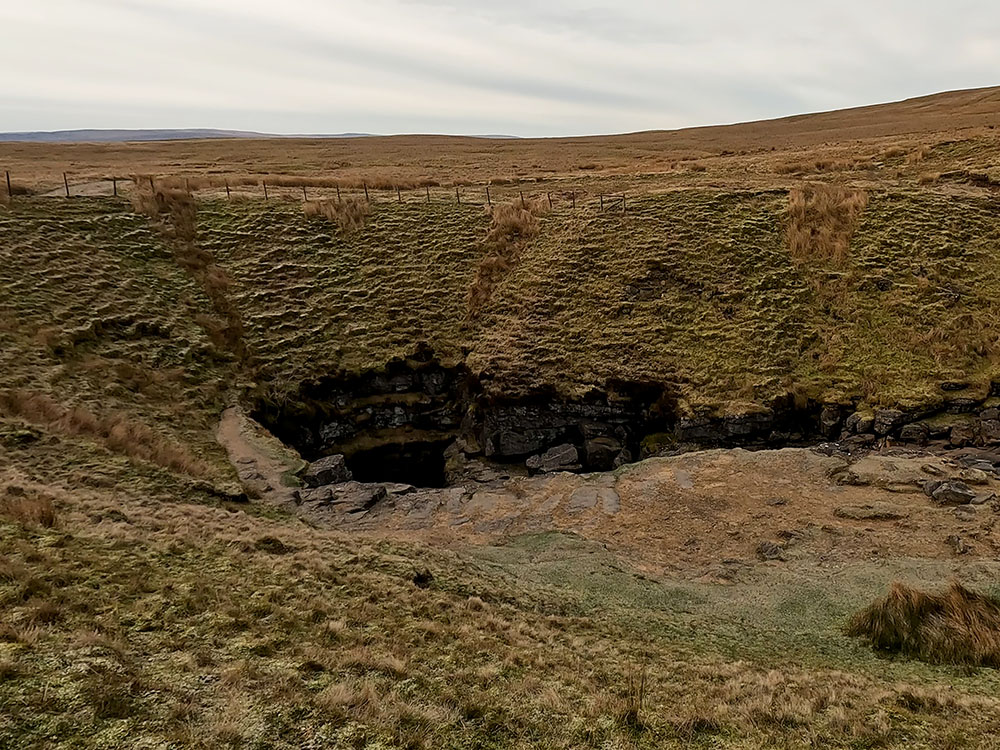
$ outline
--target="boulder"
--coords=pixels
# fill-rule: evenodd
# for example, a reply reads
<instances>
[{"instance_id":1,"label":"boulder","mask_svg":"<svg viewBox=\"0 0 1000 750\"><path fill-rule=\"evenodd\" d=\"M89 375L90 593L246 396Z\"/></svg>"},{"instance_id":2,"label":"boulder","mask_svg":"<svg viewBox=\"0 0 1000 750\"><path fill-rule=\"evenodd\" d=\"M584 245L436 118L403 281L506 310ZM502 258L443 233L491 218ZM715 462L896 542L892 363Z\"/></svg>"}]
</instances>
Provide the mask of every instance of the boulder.
<instances>
[{"instance_id":1,"label":"boulder","mask_svg":"<svg viewBox=\"0 0 1000 750\"><path fill-rule=\"evenodd\" d=\"M848 417L845 423L846 429L857 434L863 434L872 432L874 428L874 417L871 413L861 412L855 412Z\"/></svg>"},{"instance_id":2,"label":"boulder","mask_svg":"<svg viewBox=\"0 0 1000 750\"><path fill-rule=\"evenodd\" d=\"M540 455L533 456L526 460L526 465L529 469L546 473L550 472L579 470L581 467L579 463L579 454L576 447L567 443L551 448Z\"/></svg>"},{"instance_id":3,"label":"boulder","mask_svg":"<svg viewBox=\"0 0 1000 750\"><path fill-rule=\"evenodd\" d=\"M941 483L931 494L932 501L940 505L948 505L953 506L969 504L976 497L976 493L966 484L960 481L949 480Z\"/></svg>"},{"instance_id":4,"label":"boulder","mask_svg":"<svg viewBox=\"0 0 1000 750\"><path fill-rule=\"evenodd\" d=\"M302 479L306 486L311 488L351 481L353 477L346 465L345 457L340 454L334 454L320 459L310 464L302 475Z\"/></svg>"},{"instance_id":5,"label":"boulder","mask_svg":"<svg viewBox=\"0 0 1000 750\"><path fill-rule=\"evenodd\" d=\"M976 437L976 431L974 425L970 423L955 424L951 429L949 437L949 442L956 447L961 447L975 443Z\"/></svg>"},{"instance_id":6,"label":"boulder","mask_svg":"<svg viewBox=\"0 0 1000 750\"><path fill-rule=\"evenodd\" d=\"M986 472L978 468L965 468L959 474L959 479L971 485L983 485L988 483L989 477Z\"/></svg>"},{"instance_id":7,"label":"boulder","mask_svg":"<svg viewBox=\"0 0 1000 750\"><path fill-rule=\"evenodd\" d=\"M979 415L980 419L987 421L995 421L1000 420L1000 408L990 407L981 411Z\"/></svg>"},{"instance_id":8,"label":"boulder","mask_svg":"<svg viewBox=\"0 0 1000 750\"><path fill-rule=\"evenodd\" d=\"M926 443L929 435L929 430L926 425L919 423L905 424L900 431L900 439L906 442L914 443L922 445Z\"/></svg>"},{"instance_id":9,"label":"boulder","mask_svg":"<svg viewBox=\"0 0 1000 750\"><path fill-rule=\"evenodd\" d=\"M820 415L819 424L820 433L824 436L829 438L834 436L839 433L841 424L841 407L837 405L827 405L823 407Z\"/></svg>"},{"instance_id":10,"label":"boulder","mask_svg":"<svg viewBox=\"0 0 1000 750\"><path fill-rule=\"evenodd\" d=\"M593 470L607 470L614 467L616 458L622 450L622 445L620 441L612 437L601 436L585 440L584 450L588 467Z\"/></svg>"},{"instance_id":11,"label":"boulder","mask_svg":"<svg viewBox=\"0 0 1000 750\"><path fill-rule=\"evenodd\" d=\"M755 550L758 558L763 561L768 561L777 560L781 561L785 560L785 556L783 548L779 545L770 541L762 541Z\"/></svg>"},{"instance_id":12,"label":"boulder","mask_svg":"<svg viewBox=\"0 0 1000 750\"><path fill-rule=\"evenodd\" d=\"M986 492L978 495L969 503L972 505L984 505L992 502L997 498L994 492Z\"/></svg>"},{"instance_id":13,"label":"boulder","mask_svg":"<svg viewBox=\"0 0 1000 750\"><path fill-rule=\"evenodd\" d=\"M1000 419L984 419L981 423L981 431L983 442L990 444L996 444L1000 443Z\"/></svg>"},{"instance_id":14,"label":"boulder","mask_svg":"<svg viewBox=\"0 0 1000 750\"><path fill-rule=\"evenodd\" d=\"M892 432L899 427L905 422L906 416L902 411L895 409L879 409L875 411L873 426L875 432L880 435L886 435Z\"/></svg>"},{"instance_id":15,"label":"boulder","mask_svg":"<svg viewBox=\"0 0 1000 750\"><path fill-rule=\"evenodd\" d=\"M301 503L307 503L320 507L328 507L343 512L354 513L367 510L388 497L386 486L382 484L372 484L349 481L343 483L326 485L311 489L301 489L296 491L296 499Z\"/></svg>"}]
</instances>

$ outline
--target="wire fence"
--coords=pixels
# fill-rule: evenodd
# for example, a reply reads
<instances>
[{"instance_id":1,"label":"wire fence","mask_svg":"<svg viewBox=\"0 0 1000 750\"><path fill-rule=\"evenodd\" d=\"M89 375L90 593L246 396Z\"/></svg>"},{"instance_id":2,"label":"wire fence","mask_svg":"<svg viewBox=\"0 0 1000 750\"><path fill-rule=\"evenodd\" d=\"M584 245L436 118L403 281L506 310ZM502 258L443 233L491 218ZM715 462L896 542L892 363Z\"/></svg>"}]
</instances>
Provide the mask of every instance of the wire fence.
<instances>
[{"instance_id":1,"label":"wire fence","mask_svg":"<svg viewBox=\"0 0 1000 750\"><path fill-rule=\"evenodd\" d=\"M492 184L443 186L436 184L387 186L383 183L371 185L364 181L338 182L320 179L310 182L308 178L275 176L269 183L267 178L238 178L230 179L214 176L205 184L206 177L111 176L88 179L84 182L72 182L69 173L62 173L62 187L39 192L14 183L9 171L4 171L7 202L39 198L123 198L135 189L145 189L148 180L149 190L170 189L234 200L279 200L326 201L363 200L369 203L444 203L490 207L504 202L524 207L542 201L553 211L556 207L576 209L578 204L594 205L601 211L627 212L628 198L624 192L597 192L574 188L536 190L519 185L502 187Z\"/></svg>"}]
</instances>

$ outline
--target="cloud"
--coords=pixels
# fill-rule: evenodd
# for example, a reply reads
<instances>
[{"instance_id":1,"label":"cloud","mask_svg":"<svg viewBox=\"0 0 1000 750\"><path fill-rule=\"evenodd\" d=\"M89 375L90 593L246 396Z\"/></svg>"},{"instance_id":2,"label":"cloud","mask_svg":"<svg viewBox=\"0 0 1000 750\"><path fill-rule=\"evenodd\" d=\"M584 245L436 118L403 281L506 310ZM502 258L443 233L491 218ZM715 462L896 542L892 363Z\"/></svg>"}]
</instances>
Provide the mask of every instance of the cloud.
<instances>
[{"instance_id":1,"label":"cloud","mask_svg":"<svg viewBox=\"0 0 1000 750\"><path fill-rule=\"evenodd\" d=\"M8 32L0 53L0 67L17 74L0 77L0 131L85 127L215 127L286 132L507 132L524 136L618 132L746 120L899 99L940 90L996 84L1000 63L1000 5L960 0L945 5L924 0L814 2L693 0L612 2L589 0L509 0L502 4L445 0L281 0L172 0L43 0L0 6L0 26Z\"/></svg>"}]
</instances>

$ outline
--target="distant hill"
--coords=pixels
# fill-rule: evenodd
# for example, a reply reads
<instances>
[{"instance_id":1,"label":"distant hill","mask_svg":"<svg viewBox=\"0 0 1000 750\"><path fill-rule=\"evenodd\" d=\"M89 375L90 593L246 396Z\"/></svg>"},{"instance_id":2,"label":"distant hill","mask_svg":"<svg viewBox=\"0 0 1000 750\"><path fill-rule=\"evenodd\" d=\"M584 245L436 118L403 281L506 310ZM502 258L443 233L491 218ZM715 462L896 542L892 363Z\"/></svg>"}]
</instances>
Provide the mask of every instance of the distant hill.
<instances>
[{"instance_id":1,"label":"distant hill","mask_svg":"<svg viewBox=\"0 0 1000 750\"><path fill-rule=\"evenodd\" d=\"M297 136L272 134L250 131L211 129L81 129L75 130L15 132L0 133L0 142L85 143L145 141L161 141L207 139L250 138L292 138L297 137L320 138L340 138L363 137L370 135L365 133L317 134Z\"/></svg>"},{"instance_id":2,"label":"distant hill","mask_svg":"<svg viewBox=\"0 0 1000 750\"><path fill-rule=\"evenodd\" d=\"M362 133L315 134L277 134L248 131L213 129L80 129L76 130L14 132L0 133L0 142L65 143L94 143L220 139L306 138L313 139L332 138L330 139L371 137L376 134ZM518 136L488 134L490 135L471 135L467 137L495 139L517 139Z\"/></svg>"}]
</instances>

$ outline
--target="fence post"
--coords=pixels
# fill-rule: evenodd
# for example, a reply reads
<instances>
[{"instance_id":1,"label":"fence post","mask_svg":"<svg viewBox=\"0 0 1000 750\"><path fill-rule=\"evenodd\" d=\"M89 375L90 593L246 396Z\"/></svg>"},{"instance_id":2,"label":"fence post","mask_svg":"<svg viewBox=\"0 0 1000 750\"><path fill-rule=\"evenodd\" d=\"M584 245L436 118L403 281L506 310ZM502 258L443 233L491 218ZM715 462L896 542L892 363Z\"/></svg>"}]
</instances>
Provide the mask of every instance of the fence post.
<instances>
[{"instance_id":1,"label":"fence post","mask_svg":"<svg viewBox=\"0 0 1000 750\"><path fill-rule=\"evenodd\" d=\"M429 191L429 186L425 186L426 197L426 201L429 205L430 202Z\"/></svg>"},{"instance_id":2,"label":"fence post","mask_svg":"<svg viewBox=\"0 0 1000 750\"><path fill-rule=\"evenodd\" d=\"M397 192L397 200L400 204L402 202L401 199L401 193L400 188L397 184L396 188Z\"/></svg>"},{"instance_id":3,"label":"fence post","mask_svg":"<svg viewBox=\"0 0 1000 750\"><path fill-rule=\"evenodd\" d=\"M113 188L113 197L117 197L118 196L117 185L117 179L114 175L112 178Z\"/></svg>"},{"instance_id":4,"label":"fence post","mask_svg":"<svg viewBox=\"0 0 1000 750\"><path fill-rule=\"evenodd\" d=\"M604 203L603 194L601 194L600 197L600 202L601 210L603 213L604 209Z\"/></svg>"},{"instance_id":5,"label":"fence post","mask_svg":"<svg viewBox=\"0 0 1000 750\"><path fill-rule=\"evenodd\" d=\"M266 180L262 180L262 183L265 200L268 200L268 193L266 184Z\"/></svg>"},{"instance_id":6,"label":"fence post","mask_svg":"<svg viewBox=\"0 0 1000 750\"><path fill-rule=\"evenodd\" d=\"M67 173L65 172L63 173L64 181L65 193L67 198L70 197L70 191L68 183Z\"/></svg>"},{"instance_id":7,"label":"fence post","mask_svg":"<svg viewBox=\"0 0 1000 750\"><path fill-rule=\"evenodd\" d=\"M341 201L341 195L339 183L338 183L336 187L337 191L337 198L339 204Z\"/></svg>"},{"instance_id":8,"label":"fence post","mask_svg":"<svg viewBox=\"0 0 1000 750\"><path fill-rule=\"evenodd\" d=\"M189 178L185 177L185 188L186 192L190 195L191 191Z\"/></svg>"},{"instance_id":9,"label":"fence post","mask_svg":"<svg viewBox=\"0 0 1000 750\"><path fill-rule=\"evenodd\" d=\"M302 187L304 201L308 201L306 187L304 184Z\"/></svg>"},{"instance_id":10,"label":"fence post","mask_svg":"<svg viewBox=\"0 0 1000 750\"><path fill-rule=\"evenodd\" d=\"M228 179L226 179L225 182L226 192L227 196L227 200L231 200L230 185L229 187Z\"/></svg>"},{"instance_id":11,"label":"fence post","mask_svg":"<svg viewBox=\"0 0 1000 750\"><path fill-rule=\"evenodd\" d=\"M461 203L460 198L459 188L456 184L455 190L457 203L459 204Z\"/></svg>"},{"instance_id":12,"label":"fence post","mask_svg":"<svg viewBox=\"0 0 1000 750\"><path fill-rule=\"evenodd\" d=\"M12 199L11 185L10 174L8 170L5 173L6 178L7 194L9 199Z\"/></svg>"},{"instance_id":13,"label":"fence post","mask_svg":"<svg viewBox=\"0 0 1000 750\"><path fill-rule=\"evenodd\" d=\"M575 210L576 205L575 202L575 191L571 191L572 208Z\"/></svg>"},{"instance_id":14,"label":"fence post","mask_svg":"<svg viewBox=\"0 0 1000 750\"><path fill-rule=\"evenodd\" d=\"M519 191L522 210L525 208L525 202L524 198L523 191Z\"/></svg>"},{"instance_id":15,"label":"fence post","mask_svg":"<svg viewBox=\"0 0 1000 750\"><path fill-rule=\"evenodd\" d=\"M547 196L549 208L550 210L552 209L552 205L551 192L547 192Z\"/></svg>"},{"instance_id":16,"label":"fence post","mask_svg":"<svg viewBox=\"0 0 1000 750\"><path fill-rule=\"evenodd\" d=\"M624 192L623 191L622 198L622 213L624 214L626 211L626 196Z\"/></svg>"},{"instance_id":17,"label":"fence post","mask_svg":"<svg viewBox=\"0 0 1000 750\"><path fill-rule=\"evenodd\" d=\"M367 185L366 183L363 183L366 201L370 203L369 195Z\"/></svg>"},{"instance_id":18,"label":"fence post","mask_svg":"<svg viewBox=\"0 0 1000 750\"><path fill-rule=\"evenodd\" d=\"M487 186L486 189L486 195L488 206L492 206L491 200L489 186Z\"/></svg>"},{"instance_id":19,"label":"fence post","mask_svg":"<svg viewBox=\"0 0 1000 750\"><path fill-rule=\"evenodd\" d=\"M149 178L149 182L150 188L153 193L155 193L155 187L153 178L150 174Z\"/></svg>"}]
</instances>

